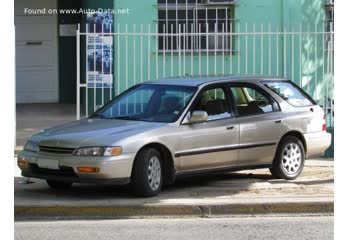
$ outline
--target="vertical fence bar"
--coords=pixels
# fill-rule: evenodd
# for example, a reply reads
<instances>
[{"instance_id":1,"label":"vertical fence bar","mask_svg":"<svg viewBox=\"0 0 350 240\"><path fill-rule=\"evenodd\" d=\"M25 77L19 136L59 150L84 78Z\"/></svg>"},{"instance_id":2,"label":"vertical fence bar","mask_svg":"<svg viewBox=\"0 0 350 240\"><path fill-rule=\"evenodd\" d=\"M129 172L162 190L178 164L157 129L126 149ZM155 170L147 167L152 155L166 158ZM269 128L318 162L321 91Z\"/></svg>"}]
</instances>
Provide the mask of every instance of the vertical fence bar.
<instances>
[{"instance_id":1,"label":"vertical fence bar","mask_svg":"<svg viewBox=\"0 0 350 240\"><path fill-rule=\"evenodd\" d=\"M330 51L329 40L327 43L327 49L326 47L327 55L327 72L326 89L326 102L325 107L326 105L327 112L328 114L329 104L329 85L328 87L330 68ZM331 38L331 34L329 31L329 35ZM328 121L328 118L327 119Z\"/></svg>"},{"instance_id":2,"label":"vertical fence bar","mask_svg":"<svg viewBox=\"0 0 350 240\"><path fill-rule=\"evenodd\" d=\"M230 30L229 34L230 32L229 38L230 36L230 41L229 45L230 43L230 49L229 47L230 53L230 74L232 74L232 67L233 69L232 62L232 22L230 22ZM238 60L239 58L239 53L237 57L238 57ZM239 72L239 71L240 70L236 71ZM239 63L239 59L238 61ZM238 62L237 64L239 64ZM238 31L239 33L239 30ZM227 35L227 32L226 33ZM238 67L239 69L239 66Z\"/></svg>"},{"instance_id":3,"label":"vertical fence bar","mask_svg":"<svg viewBox=\"0 0 350 240\"><path fill-rule=\"evenodd\" d=\"M158 60L159 48L159 40L158 29L158 25L156 22L155 28L155 32L156 46L156 50L155 48L156 52L156 78L158 81L159 77L159 68L158 64L159 64Z\"/></svg>"},{"instance_id":4,"label":"vertical fence bar","mask_svg":"<svg viewBox=\"0 0 350 240\"><path fill-rule=\"evenodd\" d=\"M76 120L79 120L80 118L80 24L78 24L76 31L76 92ZM86 85L87 87L87 84Z\"/></svg>"},{"instance_id":5,"label":"vertical fence bar","mask_svg":"<svg viewBox=\"0 0 350 240\"><path fill-rule=\"evenodd\" d=\"M199 66L198 70L199 68L198 72L199 70L199 75L202 75L201 68L202 67L201 64L201 50L202 52L201 45L202 38L201 29L201 23L199 23L199 42L198 57L198 62Z\"/></svg>"},{"instance_id":6,"label":"vertical fence bar","mask_svg":"<svg viewBox=\"0 0 350 240\"><path fill-rule=\"evenodd\" d=\"M238 26L238 38L237 42L238 41L237 47L238 53L237 51L238 55L238 62L237 66L238 68L238 72L237 70L238 75L240 75L241 69L241 53L242 55L241 46L241 24L239 21ZM233 37L233 29L231 26L231 59L232 57L232 52L234 49L234 42L233 44L234 39L232 39ZM232 27L232 22L231 25Z\"/></svg>"},{"instance_id":7,"label":"vertical fence bar","mask_svg":"<svg viewBox=\"0 0 350 240\"><path fill-rule=\"evenodd\" d=\"M178 73L179 75L180 76L182 72L181 67L181 34L182 30L181 32L182 28L181 30L181 24L179 24L178 42L178 47L177 45L178 51L178 61L179 69Z\"/></svg>"},{"instance_id":8,"label":"vertical fence bar","mask_svg":"<svg viewBox=\"0 0 350 240\"><path fill-rule=\"evenodd\" d=\"M206 65L207 71L207 75L209 75L209 33L208 35L209 31L208 33L209 29L209 25L207 21L206 26L206 44L207 56L206 60L208 61L206 63L207 67ZM207 13L207 10L206 11Z\"/></svg>"},{"instance_id":9,"label":"vertical fence bar","mask_svg":"<svg viewBox=\"0 0 350 240\"><path fill-rule=\"evenodd\" d=\"M112 45L114 41L114 37L111 33L112 29L111 23L109 26L109 36L111 39L109 49L109 81L110 83L109 88L109 100L113 99L112 98L112 89L114 84L113 82L112 71L112 67L114 67L115 66L111 63L114 62L114 58L112 56Z\"/></svg>"},{"instance_id":10,"label":"vertical fence bar","mask_svg":"<svg viewBox=\"0 0 350 240\"><path fill-rule=\"evenodd\" d=\"M135 86L136 82L136 26L137 25L133 24L133 34L134 32L133 37L133 77L134 83L133 83Z\"/></svg>"},{"instance_id":11,"label":"vertical fence bar","mask_svg":"<svg viewBox=\"0 0 350 240\"><path fill-rule=\"evenodd\" d=\"M287 50L286 52L287 48L287 41L286 28L284 25L283 32L284 48L283 54L284 56L284 61L283 59L284 63L284 76L286 79L287 75Z\"/></svg>"},{"instance_id":12,"label":"vertical fence bar","mask_svg":"<svg viewBox=\"0 0 350 240\"><path fill-rule=\"evenodd\" d=\"M292 82L294 82L294 25L292 28L292 34L291 36L292 40L292 44L291 42L292 46L292 50L291 48L292 54L292 61L291 59L292 63Z\"/></svg>"},{"instance_id":13,"label":"vertical fence bar","mask_svg":"<svg viewBox=\"0 0 350 240\"><path fill-rule=\"evenodd\" d=\"M94 37L93 47L94 45L93 49L94 53L93 51L94 71L94 100L93 111L95 111L96 107L96 24L94 24L94 32L93 39Z\"/></svg>"},{"instance_id":14,"label":"vertical fence bar","mask_svg":"<svg viewBox=\"0 0 350 240\"><path fill-rule=\"evenodd\" d=\"M104 105L104 43L105 39L104 30L104 24L100 24L102 25L101 31L102 30L101 40L102 50L102 59L101 66L102 64L101 68L102 72L101 91L102 92L101 95L101 105Z\"/></svg>"},{"instance_id":15,"label":"vertical fence bar","mask_svg":"<svg viewBox=\"0 0 350 240\"><path fill-rule=\"evenodd\" d=\"M143 24L141 24L140 29L140 82L143 82ZM164 46L163 44L163 50L164 48L165 44Z\"/></svg>"},{"instance_id":16,"label":"vertical fence bar","mask_svg":"<svg viewBox=\"0 0 350 240\"><path fill-rule=\"evenodd\" d=\"M133 85L137 84L136 83L136 26L137 25L133 24ZM134 115L136 112L136 95L134 95L134 100L133 98L134 104L133 104L134 106Z\"/></svg>"},{"instance_id":17,"label":"vertical fence bar","mask_svg":"<svg viewBox=\"0 0 350 240\"><path fill-rule=\"evenodd\" d=\"M123 89L128 89L128 79L129 75L128 70L129 65L128 62L128 24L125 24L125 88ZM130 113L128 107L129 103L127 98L126 105L126 114Z\"/></svg>"},{"instance_id":18,"label":"vertical fence bar","mask_svg":"<svg viewBox=\"0 0 350 240\"><path fill-rule=\"evenodd\" d=\"M117 80L118 79L117 93L119 96L120 92L120 79L121 81L120 76L120 25L118 22L117 28L118 26L117 35L117 41L118 57L117 55L118 61L117 59L118 67L118 71L117 76L118 76ZM118 106L118 108L120 112L120 108Z\"/></svg>"},{"instance_id":19,"label":"vertical fence bar","mask_svg":"<svg viewBox=\"0 0 350 240\"><path fill-rule=\"evenodd\" d=\"M170 48L171 52L171 77L173 77L173 67L174 69L173 62L173 24L171 24L171 44Z\"/></svg>"},{"instance_id":20,"label":"vertical fence bar","mask_svg":"<svg viewBox=\"0 0 350 240\"><path fill-rule=\"evenodd\" d=\"M118 81L117 94L119 95L121 90L120 89L120 84L121 80L120 75L121 68L120 59L121 52L120 47L120 33L121 33L120 29L120 25L118 22L117 28L118 26L117 35L117 41L118 57L117 55L118 61L117 59L118 67L118 74L117 72L118 79L117 77ZM120 102L118 105L118 115L120 115Z\"/></svg>"},{"instance_id":21,"label":"vertical fence bar","mask_svg":"<svg viewBox=\"0 0 350 240\"><path fill-rule=\"evenodd\" d=\"M151 76L151 70L150 66L151 60L151 50L150 46L151 32L151 27L149 23L148 25L148 80L150 80Z\"/></svg>"},{"instance_id":22,"label":"vertical fence bar","mask_svg":"<svg viewBox=\"0 0 350 240\"><path fill-rule=\"evenodd\" d=\"M245 46L245 64L246 76L248 73L248 23L246 23L246 31Z\"/></svg>"},{"instance_id":23,"label":"vertical fence bar","mask_svg":"<svg viewBox=\"0 0 350 240\"><path fill-rule=\"evenodd\" d=\"M278 27L277 25L276 34L276 75L279 76L279 36Z\"/></svg>"},{"instance_id":24,"label":"vertical fence bar","mask_svg":"<svg viewBox=\"0 0 350 240\"><path fill-rule=\"evenodd\" d=\"M314 56L315 60L314 67L315 65L315 80L314 85L315 83L314 90L314 96L316 101L318 101L317 85L317 81L318 73L317 75L318 70L318 66L317 51L317 39L318 41L317 34L317 23L315 23L315 32L314 36L315 40L314 39L315 43L315 52Z\"/></svg>"},{"instance_id":25,"label":"vertical fence bar","mask_svg":"<svg viewBox=\"0 0 350 240\"><path fill-rule=\"evenodd\" d=\"M224 57L225 51L224 53L225 49L225 47L224 43L225 45L224 39L225 41L224 37L225 39L224 35L225 37L224 26L224 22L222 25L222 74L226 73L225 72L224 64L225 65Z\"/></svg>"},{"instance_id":26,"label":"vertical fence bar","mask_svg":"<svg viewBox=\"0 0 350 240\"><path fill-rule=\"evenodd\" d=\"M193 54L194 44L193 40L195 35L192 35L191 40L191 75L193 75ZM194 34L194 26L192 22L191 27L191 33Z\"/></svg>"},{"instance_id":27,"label":"vertical fence bar","mask_svg":"<svg viewBox=\"0 0 350 240\"><path fill-rule=\"evenodd\" d=\"M217 22L216 20L215 27L214 43L215 47L214 48L214 74L217 75L217 46L218 48L217 44L218 38L217 40L218 30Z\"/></svg>"},{"instance_id":28,"label":"vertical fence bar","mask_svg":"<svg viewBox=\"0 0 350 240\"><path fill-rule=\"evenodd\" d=\"M88 97L88 90L89 86L88 73L89 69L88 62L88 42L89 36L88 29L88 24L86 24L86 34L87 32L85 39L85 60L86 58L85 65L86 69L85 74L86 87L85 88L85 116L88 117L88 104L89 106Z\"/></svg>"},{"instance_id":29,"label":"vertical fence bar","mask_svg":"<svg viewBox=\"0 0 350 240\"><path fill-rule=\"evenodd\" d=\"M300 57L299 62L299 86L302 87L302 25L300 22L299 31L299 59Z\"/></svg>"},{"instance_id":30,"label":"vertical fence bar","mask_svg":"<svg viewBox=\"0 0 350 240\"><path fill-rule=\"evenodd\" d=\"M128 24L125 24L125 88L123 89L127 89L128 87L128 76L129 78L128 69L129 66L128 61Z\"/></svg>"},{"instance_id":31,"label":"vertical fence bar","mask_svg":"<svg viewBox=\"0 0 350 240\"><path fill-rule=\"evenodd\" d=\"M253 75L255 75L256 71L256 31L255 22L253 25Z\"/></svg>"},{"instance_id":32,"label":"vertical fence bar","mask_svg":"<svg viewBox=\"0 0 350 240\"><path fill-rule=\"evenodd\" d=\"M260 62L261 68L260 74L263 75L264 58L264 50L263 45L264 35L263 24L261 24L261 54L260 52L261 56Z\"/></svg>"},{"instance_id":33,"label":"vertical fence bar","mask_svg":"<svg viewBox=\"0 0 350 240\"><path fill-rule=\"evenodd\" d=\"M165 72L165 49L166 51L165 44L165 35L164 28L165 30L165 26L163 23L163 50L162 48L163 52L163 77L164 79L166 75Z\"/></svg>"},{"instance_id":34,"label":"vertical fence bar","mask_svg":"<svg viewBox=\"0 0 350 240\"><path fill-rule=\"evenodd\" d=\"M183 75L185 75L186 71L186 48L183 48ZM188 37L189 33L188 32L188 28L184 37L184 45L185 43L185 37L186 35L186 39L187 49L188 47ZM186 26L184 24L184 30Z\"/></svg>"},{"instance_id":35,"label":"vertical fence bar","mask_svg":"<svg viewBox=\"0 0 350 240\"><path fill-rule=\"evenodd\" d=\"M322 86L323 102L324 111L325 109L326 98L325 93L325 48L326 50L325 43L325 37L326 35L324 31L325 31L325 24L323 21L323 25L322 32L323 32L322 37Z\"/></svg>"},{"instance_id":36,"label":"vertical fence bar","mask_svg":"<svg viewBox=\"0 0 350 240\"><path fill-rule=\"evenodd\" d=\"M225 29L225 35L223 37L225 36L225 50L228 49L226 50L230 49L228 47L228 36L229 38L228 31L228 9L226 6L225 11L225 25L224 23ZM230 32L231 34L231 31Z\"/></svg>"},{"instance_id":37,"label":"vertical fence bar","mask_svg":"<svg viewBox=\"0 0 350 240\"><path fill-rule=\"evenodd\" d=\"M307 33L307 44L308 42L307 47L307 65L306 63L307 69L307 77L308 75L307 82L308 80L307 85L307 93L310 94L310 73L309 69L310 63L310 47L309 49L310 41L310 26L308 22Z\"/></svg>"},{"instance_id":38,"label":"vertical fence bar","mask_svg":"<svg viewBox=\"0 0 350 240\"><path fill-rule=\"evenodd\" d=\"M269 30L268 37L268 43L269 41L268 46L269 50L268 48L269 55L268 57L269 61L268 66L269 64L268 74L271 75L271 23L269 23L269 28L268 32Z\"/></svg>"}]
</instances>

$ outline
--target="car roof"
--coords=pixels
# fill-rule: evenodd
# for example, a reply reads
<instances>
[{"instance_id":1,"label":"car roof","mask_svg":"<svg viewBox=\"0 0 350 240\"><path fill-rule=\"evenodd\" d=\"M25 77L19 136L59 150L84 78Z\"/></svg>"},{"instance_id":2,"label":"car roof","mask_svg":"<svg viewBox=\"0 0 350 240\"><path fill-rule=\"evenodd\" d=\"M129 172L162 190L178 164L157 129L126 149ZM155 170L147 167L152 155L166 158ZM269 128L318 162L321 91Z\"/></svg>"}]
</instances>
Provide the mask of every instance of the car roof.
<instances>
[{"instance_id":1,"label":"car roof","mask_svg":"<svg viewBox=\"0 0 350 240\"><path fill-rule=\"evenodd\" d=\"M217 83L230 81L245 82L256 82L265 81L288 80L285 78L269 76L236 76L232 75L214 76L210 76L204 75L206 76L195 76L175 77L169 78L153 81L149 81L142 83L145 84L170 85L183 86L190 86L197 87L204 84L213 83Z\"/></svg>"}]
</instances>

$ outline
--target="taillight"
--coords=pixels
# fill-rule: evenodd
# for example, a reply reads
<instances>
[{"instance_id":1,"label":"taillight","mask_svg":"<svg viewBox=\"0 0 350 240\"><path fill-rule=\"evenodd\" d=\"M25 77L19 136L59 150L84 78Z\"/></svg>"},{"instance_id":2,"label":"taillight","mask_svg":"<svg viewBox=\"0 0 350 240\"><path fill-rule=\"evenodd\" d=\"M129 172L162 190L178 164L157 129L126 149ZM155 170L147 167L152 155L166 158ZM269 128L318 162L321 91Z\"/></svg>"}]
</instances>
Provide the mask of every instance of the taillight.
<instances>
[{"instance_id":1,"label":"taillight","mask_svg":"<svg viewBox=\"0 0 350 240\"><path fill-rule=\"evenodd\" d=\"M324 115L323 118L324 121L322 127L322 131L326 131L327 128L326 123L326 115Z\"/></svg>"}]
</instances>

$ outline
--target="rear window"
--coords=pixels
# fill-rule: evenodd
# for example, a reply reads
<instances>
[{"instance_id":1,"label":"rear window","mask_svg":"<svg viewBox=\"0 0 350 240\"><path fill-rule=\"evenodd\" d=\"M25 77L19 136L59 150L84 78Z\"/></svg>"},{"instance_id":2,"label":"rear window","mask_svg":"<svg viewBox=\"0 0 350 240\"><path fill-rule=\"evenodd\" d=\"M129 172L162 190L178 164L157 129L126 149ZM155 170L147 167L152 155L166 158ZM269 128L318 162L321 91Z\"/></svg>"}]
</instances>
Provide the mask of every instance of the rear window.
<instances>
[{"instance_id":1,"label":"rear window","mask_svg":"<svg viewBox=\"0 0 350 240\"><path fill-rule=\"evenodd\" d=\"M296 86L292 83L287 81L278 81L272 82L268 81L270 82L263 82L264 85L273 91L280 96L290 104L296 107L300 107L311 106L316 104L305 92Z\"/></svg>"}]
</instances>

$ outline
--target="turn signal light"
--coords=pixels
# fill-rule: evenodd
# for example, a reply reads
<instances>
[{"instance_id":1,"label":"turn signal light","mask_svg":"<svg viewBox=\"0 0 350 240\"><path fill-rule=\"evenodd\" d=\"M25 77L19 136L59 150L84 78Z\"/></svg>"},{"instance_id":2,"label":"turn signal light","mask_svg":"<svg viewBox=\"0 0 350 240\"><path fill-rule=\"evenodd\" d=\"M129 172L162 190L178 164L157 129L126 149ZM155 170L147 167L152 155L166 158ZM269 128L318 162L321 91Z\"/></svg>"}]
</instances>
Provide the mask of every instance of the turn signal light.
<instances>
[{"instance_id":1,"label":"turn signal light","mask_svg":"<svg viewBox=\"0 0 350 240\"><path fill-rule=\"evenodd\" d=\"M18 165L19 167L26 168L28 166L28 162L20 160L18 160Z\"/></svg>"},{"instance_id":2,"label":"turn signal light","mask_svg":"<svg viewBox=\"0 0 350 240\"><path fill-rule=\"evenodd\" d=\"M92 173L94 172L96 173L100 171L100 170L99 168L91 167L78 167L78 171L81 172L88 172Z\"/></svg>"}]
</instances>

